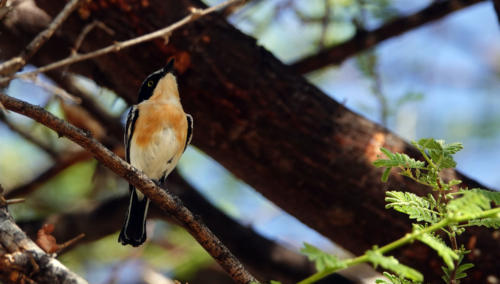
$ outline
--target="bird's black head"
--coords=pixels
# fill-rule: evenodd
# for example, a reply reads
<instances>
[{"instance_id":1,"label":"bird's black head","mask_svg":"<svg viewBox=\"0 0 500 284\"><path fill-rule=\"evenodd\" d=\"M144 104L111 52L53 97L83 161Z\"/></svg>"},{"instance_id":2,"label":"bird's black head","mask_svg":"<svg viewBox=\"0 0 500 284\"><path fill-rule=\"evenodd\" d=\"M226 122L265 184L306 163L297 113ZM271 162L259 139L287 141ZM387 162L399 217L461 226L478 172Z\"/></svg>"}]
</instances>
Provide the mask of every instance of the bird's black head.
<instances>
[{"instance_id":1,"label":"bird's black head","mask_svg":"<svg viewBox=\"0 0 500 284\"><path fill-rule=\"evenodd\" d=\"M166 66L161 69L158 70L149 75L143 82L140 88L138 98L138 102L136 103L141 103L141 102L150 98L153 94L153 92L156 87L159 80L169 73L173 73L174 71L174 60L173 58L168 61L168 62Z\"/></svg>"}]
</instances>

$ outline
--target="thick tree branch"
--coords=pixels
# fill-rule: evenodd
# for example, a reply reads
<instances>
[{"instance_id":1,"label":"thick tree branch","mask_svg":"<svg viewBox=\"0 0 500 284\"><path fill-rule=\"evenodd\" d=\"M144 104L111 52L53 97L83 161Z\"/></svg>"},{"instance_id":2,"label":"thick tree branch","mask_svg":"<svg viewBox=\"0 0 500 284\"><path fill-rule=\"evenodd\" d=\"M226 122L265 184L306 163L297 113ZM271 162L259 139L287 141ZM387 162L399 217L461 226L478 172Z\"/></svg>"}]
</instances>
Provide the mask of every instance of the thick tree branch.
<instances>
[{"instance_id":1,"label":"thick tree branch","mask_svg":"<svg viewBox=\"0 0 500 284\"><path fill-rule=\"evenodd\" d=\"M165 212L174 216L179 222L207 251L224 269L236 282L247 284L256 280L251 274L247 272L241 264L210 230L193 215L187 208L183 206L180 200L166 191L160 188L144 174L125 162L85 132L73 126L54 116L42 108L27 103L8 96L4 94L0 94L0 102L8 109L27 116L41 123L57 132L60 136L64 136L78 144L93 154L99 161L138 188L160 208Z\"/></svg>"},{"instance_id":2,"label":"thick tree branch","mask_svg":"<svg viewBox=\"0 0 500 284\"><path fill-rule=\"evenodd\" d=\"M273 202L303 222L355 254L359 254L377 244L383 244L411 230L410 224L405 216L385 210L384 193L387 188L401 188L419 194L425 194L426 190L400 177L390 178L391 184L381 184L380 179L381 172L371 165L381 146L400 152L415 153L408 143L379 126L353 113L330 98L256 44L255 40L241 33L219 16L211 15L188 25L172 35L168 46L156 41L71 66L71 71L82 74L111 89L131 103L135 103L137 90L143 78L172 55L185 58L184 70L178 78L184 107L196 119L195 145ZM92 12L93 19L98 19L114 30L116 40L125 39L163 27L165 22L175 22L180 12L187 13L187 7L201 4L195 0L150 0L148 7L134 7L132 11L126 13L118 9L101 7ZM470 283L484 283L489 275L496 275L499 269L498 254L500 243L488 229L478 229L460 236L468 248L479 252L470 256L479 269L475 271ZM73 46L75 38L87 23L75 17L65 24L64 37L53 38L33 61L39 66L55 61L68 54ZM440 263L432 251L424 246L414 246L395 252L402 262L413 266L425 273L427 281L440 281ZM26 41L26 35L3 28L0 35L2 50L8 51ZM90 33L81 50L87 52L101 47L103 42L113 41L105 33ZM56 14L62 4L58 1L40 0L38 4L51 14ZM455 171L450 171L448 178L462 179L469 188L482 186ZM132 21L146 13L147 21Z\"/></svg>"},{"instance_id":3,"label":"thick tree branch","mask_svg":"<svg viewBox=\"0 0 500 284\"><path fill-rule=\"evenodd\" d=\"M500 0L492 0L494 7L497 17L499 24L500 22Z\"/></svg>"},{"instance_id":4,"label":"thick tree branch","mask_svg":"<svg viewBox=\"0 0 500 284\"><path fill-rule=\"evenodd\" d=\"M46 253L33 242L26 235L14 222L8 211L5 200L0 196L0 271L0 278L3 283L59 283L84 284L88 282L67 268L58 261Z\"/></svg>"},{"instance_id":5,"label":"thick tree branch","mask_svg":"<svg viewBox=\"0 0 500 284\"><path fill-rule=\"evenodd\" d=\"M188 208L194 208L193 213L202 216L205 223L217 233L221 240L252 273L261 279L276 280L286 283L295 283L316 271L306 257L291 251L270 240L263 237L250 228L241 225L212 205L179 175L175 171L168 179L168 187L171 191L182 199ZM82 211L55 215L46 220L21 222L21 227L30 235L34 237L43 224L48 223L56 224L53 235L59 240L68 240L76 233L86 233L85 239L78 243L91 242L113 233L120 229L123 215L128 205L128 196L123 196L105 201L92 208ZM74 86L69 76L61 76L60 72L55 72L54 80L77 96L82 99L81 107L86 107L101 123L106 126L115 139L120 139L123 135L123 128L118 118L110 116L86 94ZM25 196L44 183L47 179L57 175L60 171L78 161L79 152L65 158L34 180L23 186L9 191L7 196L12 197ZM157 207L153 206L149 214L149 218L160 218L166 221L176 221L163 214ZM339 275L332 275L327 281L337 281L334 283L352 283ZM91 154L84 152L89 159ZM245 242L245 246L240 245Z\"/></svg>"},{"instance_id":6,"label":"thick tree branch","mask_svg":"<svg viewBox=\"0 0 500 284\"><path fill-rule=\"evenodd\" d=\"M263 237L250 228L244 226L235 221L212 205L183 179L174 172L167 181L169 189L180 197L188 207L193 208L193 213L202 216L204 222L216 231L224 244L257 276L262 279L282 281L284 283L295 283L313 273L314 269L311 262L305 257L289 250L270 240ZM46 223L55 224L54 237L59 240L65 240L73 237L75 233L85 233L86 237L80 242L91 242L113 233L120 229L124 211L128 205L128 195L107 200L91 208L85 210L54 215L44 220L36 220L18 223L28 234L34 236L41 226ZM176 221L171 219L155 206L152 207L148 218L159 218L169 222ZM335 279L341 283L350 283L337 274L329 280Z\"/></svg>"},{"instance_id":7,"label":"thick tree branch","mask_svg":"<svg viewBox=\"0 0 500 284\"><path fill-rule=\"evenodd\" d=\"M374 46L387 39L395 37L431 22L439 19L453 12L483 1L485 0L442 0L435 1L426 8L414 14L397 18L382 26L372 31L364 31L358 30L354 37L343 43L321 51L291 64L291 66L297 73L304 74L325 67L332 64L339 64L347 58Z\"/></svg>"}]
</instances>

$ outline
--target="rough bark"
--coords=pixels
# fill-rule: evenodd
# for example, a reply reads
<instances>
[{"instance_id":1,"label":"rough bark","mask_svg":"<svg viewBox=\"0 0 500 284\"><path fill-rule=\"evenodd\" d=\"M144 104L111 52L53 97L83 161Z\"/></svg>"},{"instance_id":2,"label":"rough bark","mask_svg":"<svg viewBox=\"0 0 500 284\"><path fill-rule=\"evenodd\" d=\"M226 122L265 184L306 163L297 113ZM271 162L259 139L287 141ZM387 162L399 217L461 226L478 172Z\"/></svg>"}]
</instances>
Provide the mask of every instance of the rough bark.
<instances>
[{"instance_id":1,"label":"rough bark","mask_svg":"<svg viewBox=\"0 0 500 284\"><path fill-rule=\"evenodd\" d=\"M235 255L247 267L260 279L277 280L283 283L296 283L314 272L313 266L306 257L291 251L266 238L262 237L253 230L238 223L213 206L193 188L178 175L174 173L170 177L167 183L167 188L172 192L178 195L189 208L193 208L193 213L198 214L209 227L216 231L221 240ZM53 234L58 240L68 240L76 233L85 233L86 237L78 243L91 242L113 233L120 229L123 217L123 213L126 209L128 204L128 196L124 196L110 199L88 210L64 213L52 216L45 220L41 220L25 222L19 222L23 229L30 235L35 235L39 228L45 223L55 224L55 230ZM157 218L172 222L177 222L169 216L162 213L156 206L152 206L149 218ZM352 283L338 275L329 279L334 279L340 283Z\"/></svg>"},{"instance_id":2,"label":"rough bark","mask_svg":"<svg viewBox=\"0 0 500 284\"><path fill-rule=\"evenodd\" d=\"M193 143L276 204L308 225L355 254L361 253L375 244L384 244L399 237L410 229L408 220L404 216L385 210L383 198L386 189L394 187L422 194L424 189L400 177L393 176L389 185L380 183L381 172L371 165L380 146L413 154L413 149L402 139L347 109L327 96L280 62L251 38L242 34L217 15L200 20L175 33L166 47L159 41L138 46L114 55L79 64L69 69L81 73L114 90L130 103L135 102L136 90L145 75L159 67L171 55L176 56L180 73L179 79L182 99L186 110L194 116L195 130ZM91 19L99 19L115 31L114 39L98 31L88 36L81 50L90 51L116 40L122 40L160 28L187 14L187 7L199 2L151 0L146 8L132 0L129 10L111 3L107 8L97 5L91 9ZM482 252L473 257L477 268L470 281L476 283L484 282L488 275L498 275L500 263L494 260L500 250L500 244L489 230L478 229L461 237L465 244L475 244L475 250ZM38 66L68 54L73 41L85 24L84 20L74 17L63 27L63 35L47 43L35 61ZM423 271L429 282L439 281L439 262L431 250L420 244L396 252L403 261ZM64 3L54 1L40 0L39 4L51 15ZM475 187L477 183L451 171L448 176L465 179L465 184ZM20 38L7 31L2 37Z\"/></svg>"},{"instance_id":3,"label":"rough bark","mask_svg":"<svg viewBox=\"0 0 500 284\"><path fill-rule=\"evenodd\" d=\"M0 208L0 280L4 283L34 283L53 283L76 284L84 284L88 282L68 269L57 260L45 252L30 239L26 235L15 223L9 213L4 198L0 196L1 201Z\"/></svg>"},{"instance_id":4,"label":"rough bark","mask_svg":"<svg viewBox=\"0 0 500 284\"><path fill-rule=\"evenodd\" d=\"M209 227L216 231L221 240L235 255L255 275L260 279L277 280L283 283L295 283L311 274L315 271L312 263L308 261L306 257L290 250L260 235L250 228L242 225L232 219L211 204L184 180L181 176L174 172L168 179L167 188L182 199L188 207L194 209L193 213L199 215ZM77 244L92 242L120 230L124 213L128 205L128 195L107 200L91 208L74 212L67 212L51 216L47 219L34 220L19 222L23 230L30 236L34 237L44 223L55 224L54 237L59 240L67 240L73 237L75 233L85 233L85 238ZM108 136L108 140L117 140L123 138L123 129L118 118L110 116L87 95L83 93L67 80L57 77L52 77L78 97L82 99L82 105L97 118L101 125L107 125L107 129L112 136ZM56 160L54 166L26 184L11 190L5 195L9 198L25 197L61 171L82 159L90 159L90 153L84 152L72 155L60 160ZM163 213L153 204L148 218L158 218L171 222L177 222ZM329 277L324 281L337 281L334 283L353 283L347 279L337 274ZM240 245L245 242L245 246Z\"/></svg>"},{"instance_id":5,"label":"rough bark","mask_svg":"<svg viewBox=\"0 0 500 284\"><path fill-rule=\"evenodd\" d=\"M124 161L92 137L90 133L82 130L56 117L52 114L42 108L0 93L0 101L6 109L13 111L31 118L57 132L60 137L65 137L73 141L93 154L95 158L118 175L124 178L131 184L141 191L166 214L172 215L222 267L233 279L237 283L248 284L252 282L258 282L243 266L216 236L188 209L187 209L177 197L172 195L167 191L161 189L143 173L139 171Z\"/></svg>"}]
</instances>

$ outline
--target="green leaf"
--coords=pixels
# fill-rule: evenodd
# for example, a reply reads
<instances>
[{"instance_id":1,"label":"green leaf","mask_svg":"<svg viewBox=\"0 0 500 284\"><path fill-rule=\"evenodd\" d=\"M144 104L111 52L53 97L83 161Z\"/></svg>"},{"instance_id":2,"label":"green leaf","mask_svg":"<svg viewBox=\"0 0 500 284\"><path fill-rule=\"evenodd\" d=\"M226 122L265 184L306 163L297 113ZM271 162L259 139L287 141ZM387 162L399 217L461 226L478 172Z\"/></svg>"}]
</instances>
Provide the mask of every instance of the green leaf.
<instances>
[{"instance_id":1,"label":"green leaf","mask_svg":"<svg viewBox=\"0 0 500 284\"><path fill-rule=\"evenodd\" d=\"M474 267L474 264L470 263L466 263L460 264L461 262L463 260L464 254L461 254L459 259L458 262L459 265L455 273L455 280L461 279L466 277L467 275L466 271ZM450 281L450 275L451 271L450 268L446 267L441 267L444 273L445 274L441 277L445 283L449 283Z\"/></svg>"},{"instance_id":2,"label":"green leaf","mask_svg":"<svg viewBox=\"0 0 500 284\"><path fill-rule=\"evenodd\" d=\"M481 192L477 191L469 190L465 190L458 193L462 196L459 196L449 202L446 207L449 215L455 217L464 217L474 219L476 215L482 212L491 208L491 202L489 198Z\"/></svg>"},{"instance_id":3,"label":"green leaf","mask_svg":"<svg viewBox=\"0 0 500 284\"><path fill-rule=\"evenodd\" d=\"M446 245L442 239L435 235L431 233L425 233L416 238L430 247L435 250L449 268L452 269L454 268L454 260L459 260L459 255L452 250L451 248ZM414 230L422 230L423 226L418 225L414 225Z\"/></svg>"},{"instance_id":4,"label":"green leaf","mask_svg":"<svg viewBox=\"0 0 500 284\"><path fill-rule=\"evenodd\" d=\"M393 153L389 150L383 147L381 147L380 150L382 152L389 158L392 158L393 157Z\"/></svg>"},{"instance_id":5,"label":"green leaf","mask_svg":"<svg viewBox=\"0 0 500 284\"><path fill-rule=\"evenodd\" d=\"M440 156L438 162L436 163L438 167L442 169L451 168L455 168L457 164L456 163L452 157L453 156L443 155L445 156Z\"/></svg>"},{"instance_id":6,"label":"green leaf","mask_svg":"<svg viewBox=\"0 0 500 284\"><path fill-rule=\"evenodd\" d=\"M483 195L487 198L492 202L499 206L500 206L500 192L496 191L491 191L478 188L472 188L474 189L470 189L470 191L476 192Z\"/></svg>"},{"instance_id":7,"label":"green leaf","mask_svg":"<svg viewBox=\"0 0 500 284\"><path fill-rule=\"evenodd\" d=\"M429 203L430 204L430 208L436 208L438 206L438 202L437 202L434 197L430 192L427 196L427 199L426 199Z\"/></svg>"},{"instance_id":8,"label":"green leaf","mask_svg":"<svg viewBox=\"0 0 500 284\"><path fill-rule=\"evenodd\" d=\"M442 144L445 143L441 140L436 140L432 138L423 138L415 142L413 142L414 145L421 150L425 151L427 150L442 151L443 149Z\"/></svg>"},{"instance_id":9,"label":"green leaf","mask_svg":"<svg viewBox=\"0 0 500 284\"><path fill-rule=\"evenodd\" d=\"M456 280L465 278L466 276L467 278L467 273L465 271L475 266L471 263L466 263L462 265L457 269L457 271L455 277Z\"/></svg>"},{"instance_id":10,"label":"green leaf","mask_svg":"<svg viewBox=\"0 0 500 284\"><path fill-rule=\"evenodd\" d=\"M400 166L406 168L425 169L425 162L416 160L403 153L392 153L387 149L383 147L379 149L389 158L387 159L378 159L372 163L377 167L398 167Z\"/></svg>"},{"instance_id":11,"label":"green leaf","mask_svg":"<svg viewBox=\"0 0 500 284\"><path fill-rule=\"evenodd\" d=\"M420 197L410 192L388 191L386 195L385 201L389 203L386 206L386 208L392 208L398 211L403 213L408 214L411 219L415 219L418 221L424 221L430 223L434 223L439 222L440 218L437 211L432 210L433 206L434 199L432 199L430 203L426 198Z\"/></svg>"},{"instance_id":12,"label":"green leaf","mask_svg":"<svg viewBox=\"0 0 500 284\"><path fill-rule=\"evenodd\" d=\"M456 163L453 158L452 155L463 149L463 145L461 143L457 143L445 144L444 140L436 140L432 138L424 138L413 144L423 153L427 152L433 162L439 169L448 168L452 168L456 167Z\"/></svg>"},{"instance_id":13,"label":"green leaf","mask_svg":"<svg viewBox=\"0 0 500 284\"><path fill-rule=\"evenodd\" d=\"M463 181L459 180L452 179L448 184L449 187L453 186L463 183L461 182Z\"/></svg>"},{"instance_id":14,"label":"green leaf","mask_svg":"<svg viewBox=\"0 0 500 284\"><path fill-rule=\"evenodd\" d=\"M412 268L402 264L400 264L398 260L392 256L388 257L383 255L379 252L374 250L370 250L366 252L368 259L375 267L380 266L386 269L394 272L402 277L410 279L416 281L423 281L423 275L418 271Z\"/></svg>"},{"instance_id":15,"label":"green leaf","mask_svg":"<svg viewBox=\"0 0 500 284\"><path fill-rule=\"evenodd\" d=\"M281 282L280 281L270 280L270 284L281 284Z\"/></svg>"},{"instance_id":16,"label":"green leaf","mask_svg":"<svg viewBox=\"0 0 500 284\"><path fill-rule=\"evenodd\" d=\"M384 171L382 175L381 180L383 182L387 182L390 174L391 168L392 167L387 167Z\"/></svg>"},{"instance_id":17,"label":"green leaf","mask_svg":"<svg viewBox=\"0 0 500 284\"><path fill-rule=\"evenodd\" d=\"M499 229L500 227L500 218L485 218L481 219L478 219L470 220L468 223L469 226L483 226L488 228Z\"/></svg>"},{"instance_id":18,"label":"green leaf","mask_svg":"<svg viewBox=\"0 0 500 284\"><path fill-rule=\"evenodd\" d=\"M319 272L323 271L327 269L341 269L346 267L344 262L340 260L335 256L324 252L318 248L308 243L304 243L304 247L300 251L307 256L310 261L314 261L317 271Z\"/></svg>"},{"instance_id":19,"label":"green leaf","mask_svg":"<svg viewBox=\"0 0 500 284\"><path fill-rule=\"evenodd\" d=\"M386 284L405 284L422 283L420 282L416 282L399 277L395 275L391 274L387 272L383 272L383 274L389 281L384 280L386 279L377 279L375 283Z\"/></svg>"},{"instance_id":20,"label":"green leaf","mask_svg":"<svg viewBox=\"0 0 500 284\"><path fill-rule=\"evenodd\" d=\"M443 145L443 150L445 153L446 154L452 155L458 152L463 149L463 145L462 143L454 142L456 143L452 143Z\"/></svg>"}]
</instances>

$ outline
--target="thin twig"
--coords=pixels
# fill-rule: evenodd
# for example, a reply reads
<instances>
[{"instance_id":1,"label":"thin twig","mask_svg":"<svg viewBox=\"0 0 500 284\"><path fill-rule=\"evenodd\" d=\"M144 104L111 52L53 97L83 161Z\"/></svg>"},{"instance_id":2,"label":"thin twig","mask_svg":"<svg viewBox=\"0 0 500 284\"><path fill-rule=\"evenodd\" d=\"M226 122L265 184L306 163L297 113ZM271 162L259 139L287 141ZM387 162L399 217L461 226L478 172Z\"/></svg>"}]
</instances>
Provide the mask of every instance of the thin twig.
<instances>
[{"instance_id":1,"label":"thin twig","mask_svg":"<svg viewBox=\"0 0 500 284\"><path fill-rule=\"evenodd\" d=\"M10 199L6 200L6 204L8 205L21 203L25 202L25 199L23 198L13 198L15 199Z\"/></svg>"},{"instance_id":2,"label":"thin twig","mask_svg":"<svg viewBox=\"0 0 500 284\"><path fill-rule=\"evenodd\" d=\"M113 36L115 32L110 28L100 21L96 20L93 21L93 22L85 26L81 32L78 36L75 42L75 44L72 50L72 55L77 55L78 51L84 40L90 31L97 27L103 30L109 35Z\"/></svg>"},{"instance_id":3,"label":"thin twig","mask_svg":"<svg viewBox=\"0 0 500 284\"><path fill-rule=\"evenodd\" d=\"M331 4L329 0L324 0L324 8L325 12L321 21L321 32L319 45L321 49L325 48L326 44L326 40L328 32L330 22L331 10Z\"/></svg>"},{"instance_id":4,"label":"thin twig","mask_svg":"<svg viewBox=\"0 0 500 284\"><path fill-rule=\"evenodd\" d=\"M314 273L313 265L303 255L290 251L284 247L260 235L250 228L237 222L215 207L175 172L169 176L168 189L173 193L178 195L188 207L193 209L194 213L202 216L205 223L216 232L218 236L229 249L259 277L269 279L280 280L284 283L294 283ZM87 232L87 237L80 243L89 243L114 233L119 230L123 220L123 213L127 208L129 200L127 195L104 200L89 210L85 208L50 216L50 222L58 225L52 235L57 239L68 239L78 232ZM46 218L17 223L30 235L35 236L37 228L48 222ZM148 219L160 219L165 221L179 223L169 215L165 214L155 206L151 206ZM79 229L75 233L75 228Z\"/></svg>"},{"instance_id":5,"label":"thin twig","mask_svg":"<svg viewBox=\"0 0 500 284\"><path fill-rule=\"evenodd\" d=\"M21 77L21 79L32 83L53 94L61 99L71 101L72 103L79 104L81 103L81 99L71 94L67 91L66 90L55 85L52 85L45 82L41 80L37 77L31 76L27 77Z\"/></svg>"},{"instance_id":6,"label":"thin twig","mask_svg":"<svg viewBox=\"0 0 500 284\"><path fill-rule=\"evenodd\" d=\"M372 31L358 31L354 37L343 43L301 59L296 62L291 64L292 68L301 74L309 73L332 64L339 64L349 57L376 45L380 42L397 36L408 31L414 30L415 28L439 19L453 12L480 2L485 0L449 0L445 1L435 1L426 8L414 14L395 19Z\"/></svg>"},{"instance_id":7,"label":"thin twig","mask_svg":"<svg viewBox=\"0 0 500 284\"><path fill-rule=\"evenodd\" d=\"M239 261L215 235L188 209L183 205L179 198L175 197L167 191L159 187L143 173L124 161L85 132L56 117L42 108L11 97L4 94L0 94L0 100L7 109L27 116L57 132L60 136L64 136L75 142L94 155L96 159L133 185L145 194L156 205L166 213L175 217L179 222L221 266L237 283L241 283L248 284L252 282L257 282L256 278L247 271Z\"/></svg>"},{"instance_id":8,"label":"thin twig","mask_svg":"<svg viewBox=\"0 0 500 284\"><path fill-rule=\"evenodd\" d=\"M77 7L83 0L72 0L67 3L63 9L49 25L46 29L37 35L26 47L19 56L15 57L8 61L0 65L0 74L7 76L12 75L25 65L29 59L33 56L54 33ZM2 80L1 84L2 83L6 83L9 78L6 80Z\"/></svg>"},{"instance_id":9,"label":"thin twig","mask_svg":"<svg viewBox=\"0 0 500 284\"><path fill-rule=\"evenodd\" d=\"M110 28L106 26L103 22L96 20L93 21L93 22L85 26L80 33L75 41L74 47L72 48L71 52L71 56L74 56L78 54L78 51L83 43L83 42L86 37L93 29L97 27L105 31L108 35L113 36L115 32ZM70 68L68 64L66 67L62 69L62 74L66 73L68 68Z\"/></svg>"},{"instance_id":10,"label":"thin twig","mask_svg":"<svg viewBox=\"0 0 500 284\"><path fill-rule=\"evenodd\" d=\"M244 2L244 0L229 0L220 4L204 9L192 9L189 15L167 27L123 42L118 42L114 44L98 50L84 54L80 54L74 55L31 71L5 78L0 79L0 84L4 83L12 79L31 75L49 71L58 68L71 64L97 57L114 52L118 52L126 48L148 41L159 38L163 38L171 33L175 30L191 22L211 13L237 3Z\"/></svg>"},{"instance_id":11,"label":"thin twig","mask_svg":"<svg viewBox=\"0 0 500 284\"><path fill-rule=\"evenodd\" d=\"M85 235L83 232L75 237L67 241L62 244L59 245L59 249L56 252L56 254L58 254L64 249L74 244L85 237Z\"/></svg>"}]
</instances>

